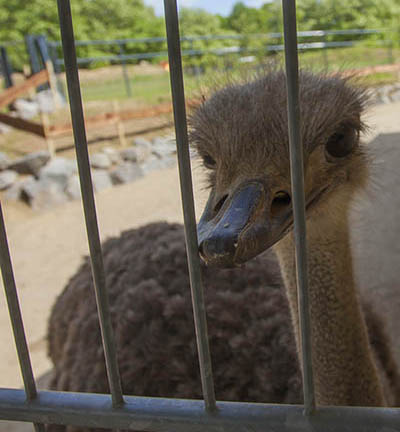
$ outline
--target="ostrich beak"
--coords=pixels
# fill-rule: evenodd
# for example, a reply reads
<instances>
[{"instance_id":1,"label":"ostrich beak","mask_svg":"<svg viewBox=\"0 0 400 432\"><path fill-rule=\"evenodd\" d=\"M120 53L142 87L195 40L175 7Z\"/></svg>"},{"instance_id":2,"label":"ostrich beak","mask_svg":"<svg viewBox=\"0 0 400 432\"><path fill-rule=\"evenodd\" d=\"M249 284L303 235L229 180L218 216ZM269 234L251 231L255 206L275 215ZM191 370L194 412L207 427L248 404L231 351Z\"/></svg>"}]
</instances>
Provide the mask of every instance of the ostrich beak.
<instances>
[{"instance_id":1,"label":"ostrich beak","mask_svg":"<svg viewBox=\"0 0 400 432\"><path fill-rule=\"evenodd\" d=\"M284 219L288 219L285 214L272 217L270 206L271 201L262 181L250 181L239 186L223 203L222 207L216 212L214 193L211 194L198 225L199 253L206 264L223 267L231 267L241 264L254 257L268 248L281 238L282 228L287 226Z\"/></svg>"}]
</instances>

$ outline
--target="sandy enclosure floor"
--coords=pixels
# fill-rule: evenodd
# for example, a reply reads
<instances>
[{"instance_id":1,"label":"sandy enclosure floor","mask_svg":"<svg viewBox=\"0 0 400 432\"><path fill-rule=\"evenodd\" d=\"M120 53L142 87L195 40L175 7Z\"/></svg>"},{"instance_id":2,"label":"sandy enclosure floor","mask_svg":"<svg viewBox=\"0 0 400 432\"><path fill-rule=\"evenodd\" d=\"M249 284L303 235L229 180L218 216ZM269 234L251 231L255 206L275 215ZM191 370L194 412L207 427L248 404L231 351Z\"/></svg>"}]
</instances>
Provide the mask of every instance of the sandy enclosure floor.
<instances>
[{"instance_id":1,"label":"sandy enclosure floor","mask_svg":"<svg viewBox=\"0 0 400 432\"><path fill-rule=\"evenodd\" d=\"M9 242L22 311L35 375L39 376L48 370L51 366L46 356L46 333L47 319L53 302L78 267L84 255L88 254L87 240L82 207L79 200L43 213L34 213L21 206L5 206L4 211ZM97 194L96 199L101 240L117 235L124 230L142 225L149 222L163 220L179 222L183 221L180 199L178 171L174 168L151 173L145 178L133 183L113 188ZM4 297L2 289L0 300L0 343L3 348L0 370L0 387L13 387L22 385ZM197 202L205 202L197 195ZM198 168L195 173L201 174Z\"/></svg>"},{"instance_id":2,"label":"sandy enclosure floor","mask_svg":"<svg viewBox=\"0 0 400 432\"><path fill-rule=\"evenodd\" d=\"M81 202L68 203L53 210L40 213L35 213L21 205L3 203L9 242L20 300L35 376L39 377L50 369L51 365L46 355L46 333L47 321L52 304L67 282L77 269L84 255L88 254L88 249ZM137 182L100 192L96 196L99 223L102 240L118 235L121 231L142 225L149 222L162 220L182 222L182 215L177 167L152 173ZM22 383L4 295L1 288L0 299L0 345L2 349L2 360L0 364L0 387L21 387ZM367 120L372 129L366 140L371 140L380 133L400 133L400 103L376 106L371 110ZM203 186L201 169L194 168L195 196L198 216L205 202L206 192L201 190ZM16 427L0 422L0 431L14 431Z\"/></svg>"}]
</instances>

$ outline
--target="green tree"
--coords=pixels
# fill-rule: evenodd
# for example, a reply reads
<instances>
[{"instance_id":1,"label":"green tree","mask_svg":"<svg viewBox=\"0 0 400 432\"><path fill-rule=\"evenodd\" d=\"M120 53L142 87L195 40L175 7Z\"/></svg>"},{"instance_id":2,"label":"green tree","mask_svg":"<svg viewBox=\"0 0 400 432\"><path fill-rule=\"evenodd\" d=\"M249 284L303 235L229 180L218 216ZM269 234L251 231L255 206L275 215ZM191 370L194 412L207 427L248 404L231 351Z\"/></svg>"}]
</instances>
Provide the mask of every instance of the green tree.
<instances>
[{"instance_id":1,"label":"green tree","mask_svg":"<svg viewBox=\"0 0 400 432\"><path fill-rule=\"evenodd\" d=\"M393 20L398 19L400 11L400 0L299 0L298 5L298 9L301 16L301 26L307 29L342 29L357 28L361 29L370 28L382 28L392 24Z\"/></svg>"},{"instance_id":2,"label":"green tree","mask_svg":"<svg viewBox=\"0 0 400 432\"><path fill-rule=\"evenodd\" d=\"M223 28L223 20L219 16L209 13L201 9L181 8L179 17L180 19L180 31L182 36L203 36L230 35L234 34L234 31ZM224 40L214 39L209 39L190 41L183 41L182 46L183 50L195 50L208 51L208 53L188 57L184 57L184 63L186 67L197 66L201 65L202 67L217 66L224 59L212 52L213 51L231 46L237 45L237 41L228 39Z\"/></svg>"},{"instance_id":3,"label":"green tree","mask_svg":"<svg viewBox=\"0 0 400 432\"><path fill-rule=\"evenodd\" d=\"M72 2L72 8L74 23L75 40L88 40L103 39L108 40L120 38L135 38L161 36L165 35L163 19L155 16L153 8L144 5L143 0L77 0ZM60 35L56 0L0 0L0 42L7 41L23 40L26 34L44 34L51 40L60 40ZM79 55L94 55L110 53L110 47L94 46L84 48L80 48ZM127 47L136 52L147 51L151 48L146 45ZM19 58L20 62L27 60ZM118 52L116 47L113 52Z\"/></svg>"},{"instance_id":4,"label":"green tree","mask_svg":"<svg viewBox=\"0 0 400 432\"><path fill-rule=\"evenodd\" d=\"M267 28L269 15L268 10L265 8L256 9L258 8L247 7L244 3L240 2L235 4L230 15L229 16L227 22L230 28L234 30L239 33L246 34L254 34L264 32L264 33L269 31Z\"/></svg>"}]
</instances>

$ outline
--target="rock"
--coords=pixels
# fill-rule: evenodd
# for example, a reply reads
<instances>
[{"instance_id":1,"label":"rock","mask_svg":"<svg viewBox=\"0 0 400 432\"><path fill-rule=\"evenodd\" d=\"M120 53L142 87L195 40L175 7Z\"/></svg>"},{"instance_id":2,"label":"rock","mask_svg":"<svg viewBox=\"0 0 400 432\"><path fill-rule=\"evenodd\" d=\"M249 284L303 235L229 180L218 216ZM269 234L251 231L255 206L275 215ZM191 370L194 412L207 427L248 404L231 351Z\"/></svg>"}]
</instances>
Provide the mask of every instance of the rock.
<instances>
[{"instance_id":1,"label":"rock","mask_svg":"<svg viewBox=\"0 0 400 432\"><path fill-rule=\"evenodd\" d=\"M34 117L39 114L39 104L36 102L30 101L23 99L16 99L13 103L14 107L18 113L18 117L28 120Z\"/></svg>"},{"instance_id":2,"label":"rock","mask_svg":"<svg viewBox=\"0 0 400 432\"><path fill-rule=\"evenodd\" d=\"M155 138L152 143L152 153L161 159L176 154L176 148L175 141L169 138Z\"/></svg>"},{"instance_id":3,"label":"rock","mask_svg":"<svg viewBox=\"0 0 400 432\"><path fill-rule=\"evenodd\" d=\"M39 178L44 180L46 179L53 182L57 183L63 191L65 189L68 183L69 178L78 171L76 161L59 157L55 157L48 164L41 169L39 174Z\"/></svg>"},{"instance_id":4,"label":"rock","mask_svg":"<svg viewBox=\"0 0 400 432\"><path fill-rule=\"evenodd\" d=\"M142 137L135 137L133 140L133 145L137 148L148 148L150 151L151 147L151 142L146 139Z\"/></svg>"},{"instance_id":5,"label":"rock","mask_svg":"<svg viewBox=\"0 0 400 432\"><path fill-rule=\"evenodd\" d=\"M30 182L34 180L33 176L30 175L24 178L20 179L19 179L8 189L7 190L5 194L5 199L8 200L16 201L20 199L21 198L21 194L22 188L26 182Z\"/></svg>"},{"instance_id":6,"label":"rock","mask_svg":"<svg viewBox=\"0 0 400 432\"><path fill-rule=\"evenodd\" d=\"M39 110L41 112L46 113L50 113L54 111L55 109L55 103L53 97L53 95L50 89L46 89L41 91L35 95L34 101L38 104Z\"/></svg>"},{"instance_id":7,"label":"rock","mask_svg":"<svg viewBox=\"0 0 400 432\"><path fill-rule=\"evenodd\" d=\"M50 159L50 153L47 151L38 151L40 152L31 153L10 163L8 168L13 170L21 174L30 174L36 176L38 175L40 170Z\"/></svg>"},{"instance_id":8,"label":"rock","mask_svg":"<svg viewBox=\"0 0 400 432\"><path fill-rule=\"evenodd\" d=\"M391 95L391 100L394 102L396 102L400 101L400 89L398 89L394 91Z\"/></svg>"},{"instance_id":9,"label":"rock","mask_svg":"<svg viewBox=\"0 0 400 432\"><path fill-rule=\"evenodd\" d=\"M118 151L111 147L107 147L103 149L102 152L107 155L112 164L116 164L120 162L121 160L120 153L119 155Z\"/></svg>"},{"instance_id":10,"label":"rock","mask_svg":"<svg viewBox=\"0 0 400 432\"><path fill-rule=\"evenodd\" d=\"M8 158L5 153L1 152L0 153L0 171L5 170L8 166L10 162Z\"/></svg>"},{"instance_id":11,"label":"rock","mask_svg":"<svg viewBox=\"0 0 400 432\"><path fill-rule=\"evenodd\" d=\"M91 171L93 187L95 192L108 188L113 186L110 175L107 171L95 169ZM69 178L68 183L65 190L66 194L72 199L81 199L81 192L79 176L76 174Z\"/></svg>"},{"instance_id":12,"label":"rock","mask_svg":"<svg viewBox=\"0 0 400 432\"><path fill-rule=\"evenodd\" d=\"M143 176L143 171L139 165L133 163L125 162L116 168L110 173L113 184L119 184L131 182Z\"/></svg>"},{"instance_id":13,"label":"rock","mask_svg":"<svg viewBox=\"0 0 400 432\"><path fill-rule=\"evenodd\" d=\"M112 164L110 159L107 154L103 153L97 153L90 155L90 165L94 168L104 169L108 169Z\"/></svg>"},{"instance_id":14,"label":"rock","mask_svg":"<svg viewBox=\"0 0 400 432\"><path fill-rule=\"evenodd\" d=\"M92 179L94 191L97 192L103 189L106 189L112 187L113 185L110 175L107 171L101 170L92 170Z\"/></svg>"},{"instance_id":15,"label":"rock","mask_svg":"<svg viewBox=\"0 0 400 432\"><path fill-rule=\"evenodd\" d=\"M137 161L140 162L144 162L151 154L151 143L147 140L143 138L139 137L138 137L133 140L133 147L136 151L137 157Z\"/></svg>"},{"instance_id":16,"label":"rock","mask_svg":"<svg viewBox=\"0 0 400 432\"><path fill-rule=\"evenodd\" d=\"M7 170L0 172L0 190L4 190L10 188L15 182L18 176L18 174L14 171L10 170Z\"/></svg>"},{"instance_id":17,"label":"rock","mask_svg":"<svg viewBox=\"0 0 400 432\"><path fill-rule=\"evenodd\" d=\"M43 90L36 94L33 100L38 104L39 111L45 113L50 113L54 111L58 107L64 106L66 103L64 96L58 91L54 93L49 89L45 89L47 90Z\"/></svg>"},{"instance_id":18,"label":"rock","mask_svg":"<svg viewBox=\"0 0 400 432\"><path fill-rule=\"evenodd\" d=\"M133 147L128 147L128 148L121 150L120 153L121 158L125 161L136 162L138 161L138 157L137 150Z\"/></svg>"},{"instance_id":19,"label":"rock","mask_svg":"<svg viewBox=\"0 0 400 432\"><path fill-rule=\"evenodd\" d=\"M81 190L79 177L78 173L73 175L68 180L68 182L65 191L67 195L70 199L81 199Z\"/></svg>"},{"instance_id":20,"label":"rock","mask_svg":"<svg viewBox=\"0 0 400 432\"><path fill-rule=\"evenodd\" d=\"M166 168L172 166L176 163L176 158L175 156L165 157L161 159L161 158L152 154L145 162L141 164L141 167L144 173L146 174L152 171Z\"/></svg>"},{"instance_id":21,"label":"rock","mask_svg":"<svg viewBox=\"0 0 400 432\"><path fill-rule=\"evenodd\" d=\"M133 144L136 151L137 157L137 161L141 163L145 161L151 154L152 147L151 143L147 140L141 137L137 137L133 140Z\"/></svg>"},{"instance_id":22,"label":"rock","mask_svg":"<svg viewBox=\"0 0 400 432\"><path fill-rule=\"evenodd\" d=\"M13 129L12 128L4 124L0 123L0 134L4 134L9 132Z\"/></svg>"},{"instance_id":23,"label":"rock","mask_svg":"<svg viewBox=\"0 0 400 432\"><path fill-rule=\"evenodd\" d=\"M24 184L21 189L21 198L29 204L34 210L47 209L67 201L67 196L58 183L52 181L48 178L43 178L38 180L32 179Z\"/></svg>"}]
</instances>

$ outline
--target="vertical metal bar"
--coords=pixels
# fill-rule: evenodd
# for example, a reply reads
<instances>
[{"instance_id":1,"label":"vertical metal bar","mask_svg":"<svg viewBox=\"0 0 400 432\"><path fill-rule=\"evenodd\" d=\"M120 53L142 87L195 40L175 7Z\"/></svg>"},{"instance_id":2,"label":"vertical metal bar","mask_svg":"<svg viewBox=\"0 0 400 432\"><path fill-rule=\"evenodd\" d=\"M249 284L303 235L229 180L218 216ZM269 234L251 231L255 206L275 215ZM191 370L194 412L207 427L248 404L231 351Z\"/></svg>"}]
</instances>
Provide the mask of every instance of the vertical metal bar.
<instances>
[{"instance_id":1,"label":"vertical metal bar","mask_svg":"<svg viewBox=\"0 0 400 432\"><path fill-rule=\"evenodd\" d=\"M216 409L216 405L211 361L208 340L207 324L199 258L193 192L188 140L183 78L178 17L176 0L164 0L170 71L171 88L172 92L177 146L180 181L185 227L185 232L189 271L191 285L194 316L202 385L206 408L211 411Z\"/></svg>"},{"instance_id":2,"label":"vertical metal bar","mask_svg":"<svg viewBox=\"0 0 400 432\"><path fill-rule=\"evenodd\" d=\"M41 71L44 67L44 65L41 65L36 42L37 36L33 35L27 35L25 38L26 46L29 57L30 64L31 68L31 74L35 74ZM37 87L36 89L38 92L44 90L49 87L44 84Z\"/></svg>"},{"instance_id":3,"label":"vertical metal bar","mask_svg":"<svg viewBox=\"0 0 400 432\"><path fill-rule=\"evenodd\" d=\"M0 72L1 70L4 78L5 88L8 88L13 86L14 85L12 75L13 72L11 64L8 57L6 48L2 46L0 46Z\"/></svg>"},{"instance_id":4,"label":"vertical metal bar","mask_svg":"<svg viewBox=\"0 0 400 432\"><path fill-rule=\"evenodd\" d=\"M296 253L296 263L299 309L303 372L303 380L305 411L307 416L315 410L315 402L313 378L311 344L311 331L309 310L306 230L303 161L303 150L300 129L299 77L298 66L297 39L296 8L295 0L283 0L284 35L285 43L285 57L287 81L288 114L291 174L293 201L295 245Z\"/></svg>"},{"instance_id":5,"label":"vertical metal bar","mask_svg":"<svg viewBox=\"0 0 400 432\"><path fill-rule=\"evenodd\" d=\"M5 226L1 203L0 201L0 264L4 286L8 307L11 322L16 346L19 363L21 369L27 401L31 401L37 397L37 391L32 369L30 357L26 339L22 317L10 255ZM45 432L44 425L40 424L34 424L35 432Z\"/></svg>"},{"instance_id":6,"label":"vertical metal bar","mask_svg":"<svg viewBox=\"0 0 400 432\"><path fill-rule=\"evenodd\" d=\"M46 68L46 64L50 59L47 44L46 37L43 35L39 35L35 37L35 45L41 64L41 68ZM43 84L43 88L47 89L51 88L51 87L50 83Z\"/></svg>"},{"instance_id":7,"label":"vertical metal bar","mask_svg":"<svg viewBox=\"0 0 400 432\"><path fill-rule=\"evenodd\" d=\"M79 81L70 4L70 0L57 0L63 50L65 65L72 122L79 172L87 232L98 311L102 336L108 377L114 407L120 406L124 403L122 393L120 378L117 361L115 343L109 309L109 301L105 281L104 267L100 241L89 161L82 103Z\"/></svg>"}]
</instances>

